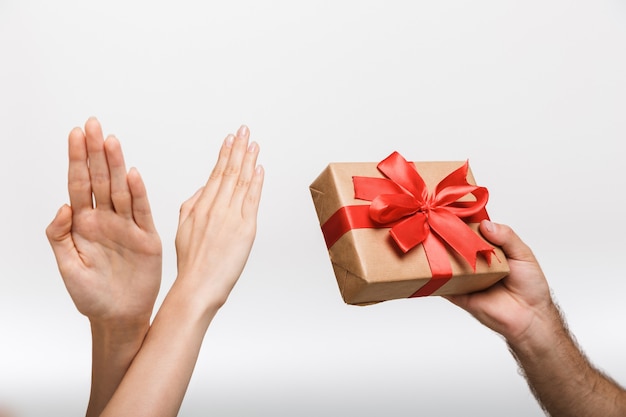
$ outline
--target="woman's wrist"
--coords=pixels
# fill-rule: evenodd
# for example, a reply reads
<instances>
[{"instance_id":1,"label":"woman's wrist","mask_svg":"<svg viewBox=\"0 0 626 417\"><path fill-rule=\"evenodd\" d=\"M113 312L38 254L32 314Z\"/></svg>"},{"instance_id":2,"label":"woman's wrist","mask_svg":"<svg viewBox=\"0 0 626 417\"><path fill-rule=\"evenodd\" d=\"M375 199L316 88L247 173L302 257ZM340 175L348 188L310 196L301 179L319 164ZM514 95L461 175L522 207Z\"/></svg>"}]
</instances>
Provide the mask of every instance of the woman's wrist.
<instances>
[{"instance_id":1,"label":"woman's wrist","mask_svg":"<svg viewBox=\"0 0 626 417\"><path fill-rule=\"evenodd\" d=\"M150 325L149 318L138 318L130 320L124 319L90 320L92 338L97 344L115 347L122 347L126 345L132 346L141 345L149 329Z\"/></svg>"},{"instance_id":2,"label":"woman's wrist","mask_svg":"<svg viewBox=\"0 0 626 417\"><path fill-rule=\"evenodd\" d=\"M190 314L212 317L226 302L233 286L227 286L219 276L210 276L188 271L179 273L167 297L173 295L178 298L184 300L186 309L188 309Z\"/></svg>"}]
</instances>

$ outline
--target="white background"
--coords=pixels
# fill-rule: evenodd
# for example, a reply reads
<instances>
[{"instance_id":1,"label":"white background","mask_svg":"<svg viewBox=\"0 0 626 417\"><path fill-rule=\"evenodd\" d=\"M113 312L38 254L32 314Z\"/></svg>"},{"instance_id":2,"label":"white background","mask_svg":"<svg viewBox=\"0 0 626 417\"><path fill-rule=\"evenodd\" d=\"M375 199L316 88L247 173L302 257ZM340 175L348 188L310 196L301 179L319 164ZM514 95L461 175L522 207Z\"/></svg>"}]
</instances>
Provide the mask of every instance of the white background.
<instances>
[{"instance_id":1,"label":"white background","mask_svg":"<svg viewBox=\"0 0 626 417\"><path fill-rule=\"evenodd\" d=\"M210 327L180 415L253 416L543 416L502 339L446 300L436 297L388 302L368 307L345 306L339 294L307 187L330 161L379 161L395 149L411 160L469 160L478 183L490 189L489 215L496 221L510 224L533 248L582 348L596 365L621 383L626 383L625 287L626 207L623 141L626 135L626 4L622 1L350 1L108 2L0 0L0 404L11 405L20 416L83 415L90 385L90 334L87 320L76 311L62 283L43 231L60 205L66 202L67 134L93 114L121 140L128 166L137 166L145 179L164 246L164 278L159 303L175 276L174 238L179 206L207 179L223 137L245 123L261 146L260 161L267 171L257 239L246 269L229 300Z\"/></svg>"}]
</instances>

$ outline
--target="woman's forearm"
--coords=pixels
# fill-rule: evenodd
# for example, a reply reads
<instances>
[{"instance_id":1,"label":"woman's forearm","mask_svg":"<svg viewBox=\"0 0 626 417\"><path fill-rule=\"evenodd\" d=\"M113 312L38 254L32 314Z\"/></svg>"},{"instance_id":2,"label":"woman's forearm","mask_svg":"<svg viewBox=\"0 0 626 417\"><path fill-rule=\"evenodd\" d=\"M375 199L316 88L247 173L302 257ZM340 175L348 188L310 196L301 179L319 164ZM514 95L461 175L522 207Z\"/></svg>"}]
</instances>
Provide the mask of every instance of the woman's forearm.
<instances>
[{"instance_id":1,"label":"woman's forearm","mask_svg":"<svg viewBox=\"0 0 626 417\"><path fill-rule=\"evenodd\" d=\"M196 363L204 336L212 319L217 312L220 304L198 300L194 293L184 289L177 281L170 290L156 316L140 351L135 358L118 389L101 416L114 416L127 415L136 417L145 416L176 416L181 405Z\"/></svg>"}]
</instances>

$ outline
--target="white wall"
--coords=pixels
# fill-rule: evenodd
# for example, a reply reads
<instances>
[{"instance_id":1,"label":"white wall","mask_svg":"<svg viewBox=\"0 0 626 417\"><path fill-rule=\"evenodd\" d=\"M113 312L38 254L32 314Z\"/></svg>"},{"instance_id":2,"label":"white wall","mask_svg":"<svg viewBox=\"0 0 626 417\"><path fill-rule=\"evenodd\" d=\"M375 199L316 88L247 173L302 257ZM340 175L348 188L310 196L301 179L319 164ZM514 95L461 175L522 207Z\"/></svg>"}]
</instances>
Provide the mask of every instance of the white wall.
<instances>
[{"instance_id":1,"label":"white wall","mask_svg":"<svg viewBox=\"0 0 626 417\"><path fill-rule=\"evenodd\" d=\"M82 415L87 400L90 374L90 338L87 320L76 312L59 276L43 231L60 205L66 201L66 139L70 129L94 115L121 140L129 166L138 166L146 182L165 250L163 296L175 276L174 237L179 205L205 181L223 137L245 123L261 146L260 161L267 170L258 235L247 269L209 332L180 415L259 416L457 416L542 416L503 341L460 309L439 298L400 300L363 308L345 305L340 299L307 187L330 161L379 161L395 149L411 160L469 160L478 182L490 189L489 213L494 220L512 225L534 249L581 345L592 361L624 385L626 378L624 316L626 231L623 139L626 134L626 5L618 0L576 1L332 1L128 2L0 0L0 402L15 407L21 416Z\"/></svg>"}]
</instances>

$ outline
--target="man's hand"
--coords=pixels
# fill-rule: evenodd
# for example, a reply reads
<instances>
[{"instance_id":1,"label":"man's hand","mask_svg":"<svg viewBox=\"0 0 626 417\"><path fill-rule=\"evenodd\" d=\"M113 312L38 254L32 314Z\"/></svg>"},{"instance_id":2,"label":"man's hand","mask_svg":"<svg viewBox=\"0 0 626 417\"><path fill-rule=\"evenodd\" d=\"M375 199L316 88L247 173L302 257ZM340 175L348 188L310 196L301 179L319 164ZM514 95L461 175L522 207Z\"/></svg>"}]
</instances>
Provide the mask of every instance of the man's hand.
<instances>
[{"instance_id":1,"label":"man's hand","mask_svg":"<svg viewBox=\"0 0 626 417\"><path fill-rule=\"evenodd\" d=\"M503 336L508 340L514 342L524 338L536 319L554 308L548 284L539 264L531 250L510 227L488 221L483 221L480 226L481 233L492 243L501 246L507 258L510 268L510 274L491 287L483 291L465 295L446 296L446 298L475 316L480 322Z\"/></svg>"}]
</instances>

